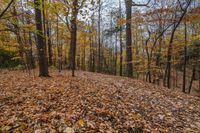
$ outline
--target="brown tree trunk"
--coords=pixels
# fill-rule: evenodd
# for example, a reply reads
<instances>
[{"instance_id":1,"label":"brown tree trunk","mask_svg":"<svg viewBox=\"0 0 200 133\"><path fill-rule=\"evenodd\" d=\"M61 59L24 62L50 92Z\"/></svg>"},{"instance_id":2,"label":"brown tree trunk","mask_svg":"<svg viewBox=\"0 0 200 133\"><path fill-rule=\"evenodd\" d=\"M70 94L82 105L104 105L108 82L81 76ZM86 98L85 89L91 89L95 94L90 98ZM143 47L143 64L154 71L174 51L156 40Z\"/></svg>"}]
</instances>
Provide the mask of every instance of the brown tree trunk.
<instances>
[{"instance_id":1,"label":"brown tree trunk","mask_svg":"<svg viewBox=\"0 0 200 133\"><path fill-rule=\"evenodd\" d=\"M195 78L196 68L195 64L193 67L191 80L190 83L188 91L189 94L191 91L193 82Z\"/></svg>"},{"instance_id":2,"label":"brown tree trunk","mask_svg":"<svg viewBox=\"0 0 200 133\"><path fill-rule=\"evenodd\" d=\"M182 85L183 89L182 87L182 92L186 93L186 66L187 62L186 57L187 59L187 25L185 21L185 40L184 53L184 62L183 66L184 64L183 69L184 67L183 74L183 87Z\"/></svg>"},{"instance_id":3,"label":"brown tree trunk","mask_svg":"<svg viewBox=\"0 0 200 133\"><path fill-rule=\"evenodd\" d=\"M76 49L77 33L77 23L76 25L78 10L77 8L78 4L78 0L74 0L73 5L72 14L71 25L71 29L70 33L71 37L70 47L69 54L69 67L72 71L72 76L75 76L74 71L75 71L76 63L75 56L76 58Z\"/></svg>"},{"instance_id":4,"label":"brown tree trunk","mask_svg":"<svg viewBox=\"0 0 200 133\"><path fill-rule=\"evenodd\" d=\"M99 4L98 15L98 50L97 54L98 56L98 61L97 59L98 62L97 67L97 71L100 72L101 70L101 0L99 0Z\"/></svg>"},{"instance_id":5,"label":"brown tree trunk","mask_svg":"<svg viewBox=\"0 0 200 133\"><path fill-rule=\"evenodd\" d=\"M123 68L122 64L123 60L122 51L123 53L122 49L123 51L122 44L122 28L121 23L119 29L120 27L120 76L122 76L122 72ZM119 8L120 20L122 17L121 4L121 0L119 0Z\"/></svg>"},{"instance_id":6,"label":"brown tree trunk","mask_svg":"<svg viewBox=\"0 0 200 133\"><path fill-rule=\"evenodd\" d=\"M132 77L133 75L133 71L132 56L132 37L131 26L131 22L132 16L131 18L132 12L132 0L125 0L126 10L126 55L127 71L127 75L128 77Z\"/></svg>"},{"instance_id":7,"label":"brown tree trunk","mask_svg":"<svg viewBox=\"0 0 200 133\"><path fill-rule=\"evenodd\" d=\"M59 20L57 16L57 23L56 21L57 25L56 23L57 35L57 43L56 41L57 46L58 58L58 66L59 72L61 72L62 66L61 62L63 61L61 61L62 59L61 55L62 57L62 47L59 40L59 26L58 28L59 24Z\"/></svg>"},{"instance_id":8,"label":"brown tree trunk","mask_svg":"<svg viewBox=\"0 0 200 133\"><path fill-rule=\"evenodd\" d=\"M89 67L89 71L91 71L92 73L93 69L91 68L93 68L92 63L93 65L93 57L94 59L93 51L93 47L92 36L90 35L89 39L90 43L90 54ZM91 31L89 32L91 33Z\"/></svg>"},{"instance_id":9,"label":"brown tree trunk","mask_svg":"<svg viewBox=\"0 0 200 133\"><path fill-rule=\"evenodd\" d=\"M117 53L118 49L117 48L118 37L117 39L117 34L116 32L116 36L115 49L115 60L114 58L115 62L115 75L117 75L117 59L118 53L117 55L118 51Z\"/></svg>"},{"instance_id":10,"label":"brown tree trunk","mask_svg":"<svg viewBox=\"0 0 200 133\"><path fill-rule=\"evenodd\" d=\"M32 41L31 32L29 32L29 39L30 49L28 51L28 58L29 56L28 63L28 67L31 69L35 68L35 64L34 59L32 52L33 54L32 47L32 43L33 45Z\"/></svg>"},{"instance_id":11,"label":"brown tree trunk","mask_svg":"<svg viewBox=\"0 0 200 133\"><path fill-rule=\"evenodd\" d=\"M199 68L198 70L199 80L199 91L200 91L200 63L198 68Z\"/></svg>"},{"instance_id":12,"label":"brown tree trunk","mask_svg":"<svg viewBox=\"0 0 200 133\"><path fill-rule=\"evenodd\" d=\"M47 56L47 44L46 41L47 43L46 38L46 21L45 14L46 16L45 11L45 7L44 3L45 5L45 0L42 0L42 22L43 26L42 24L43 28L43 33L44 45L45 43L44 48L45 52L45 56ZM47 62L48 64L48 59Z\"/></svg>"},{"instance_id":13,"label":"brown tree trunk","mask_svg":"<svg viewBox=\"0 0 200 133\"><path fill-rule=\"evenodd\" d=\"M50 38L51 34L51 24L48 20L47 25L47 34L48 48L48 55L49 61L49 65L52 65L53 64L52 55L52 49L51 36Z\"/></svg>"},{"instance_id":14,"label":"brown tree trunk","mask_svg":"<svg viewBox=\"0 0 200 133\"><path fill-rule=\"evenodd\" d=\"M36 25L37 35L36 33L37 37L37 45L39 60L39 76L45 77L49 76L48 72L48 68L47 59L45 55L45 45L43 37L44 35L42 29L42 13L39 7L41 6L41 4L40 0L34 0L35 6L35 17Z\"/></svg>"}]
</instances>

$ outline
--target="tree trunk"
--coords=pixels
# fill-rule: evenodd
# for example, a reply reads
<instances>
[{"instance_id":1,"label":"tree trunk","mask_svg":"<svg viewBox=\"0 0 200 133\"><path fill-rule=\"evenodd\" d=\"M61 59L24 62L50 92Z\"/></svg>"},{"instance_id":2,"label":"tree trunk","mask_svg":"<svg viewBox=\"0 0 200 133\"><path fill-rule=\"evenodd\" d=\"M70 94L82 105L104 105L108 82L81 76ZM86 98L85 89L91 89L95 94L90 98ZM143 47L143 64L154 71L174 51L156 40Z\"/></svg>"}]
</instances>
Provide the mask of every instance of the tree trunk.
<instances>
[{"instance_id":1,"label":"tree trunk","mask_svg":"<svg viewBox=\"0 0 200 133\"><path fill-rule=\"evenodd\" d=\"M132 56L132 39L131 24L131 20L132 16L131 18L132 12L132 0L125 0L126 8L126 55L127 71L127 75L128 77L132 77L133 75L133 71Z\"/></svg>"},{"instance_id":2,"label":"tree trunk","mask_svg":"<svg viewBox=\"0 0 200 133\"><path fill-rule=\"evenodd\" d=\"M118 37L117 39L117 34L116 32L116 36L115 49L115 75L117 75L117 54L118 56L117 52L118 54L117 50L118 51L117 47Z\"/></svg>"},{"instance_id":3,"label":"tree trunk","mask_svg":"<svg viewBox=\"0 0 200 133\"><path fill-rule=\"evenodd\" d=\"M57 16L57 23L56 21L57 25L56 23L57 35L57 43L56 41L57 46L58 58L58 66L59 72L61 72L62 66L61 61L62 63L62 56L61 58L62 54L62 47L59 40L59 26L58 28L59 24L59 20Z\"/></svg>"},{"instance_id":4,"label":"tree trunk","mask_svg":"<svg viewBox=\"0 0 200 133\"><path fill-rule=\"evenodd\" d=\"M121 23L119 29L120 27L120 76L122 76L122 72L123 68L122 64L123 60L122 51L123 53L122 49L123 51L122 46L122 28ZM121 0L119 0L119 8L120 20L122 17L121 4Z\"/></svg>"},{"instance_id":5,"label":"tree trunk","mask_svg":"<svg viewBox=\"0 0 200 133\"><path fill-rule=\"evenodd\" d=\"M34 0L35 6L35 19L36 23L37 37L37 45L39 60L39 76L45 77L49 76L48 72L48 68L47 59L45 55L45 45L43 37L44 35L43 36L42 25L42 13L39 7L41 6L41 4L40 0Z\"/></svg>"},{"instance_id":6,"label":"tree trunk","mask_svg":"<svg viewBox=\"0 0 200 133\"><path fill-rule=\"evenodd\" d=\"M198 72L199 78L199 92L200 90L200 65L199 63L199 68Z\"/></svg>"},{"instance_id":7,"label":"tree trunk","mask_svg":"<svg viewBox=\"0 0 200 133\"><path fill-rule=\"evenodd\" d=\"M189 95L190 94L192 87L193 82L195 78L196 68L195 64L193 67L191 80L190 83L188 91Z\"/></svg>"},{"instance_id":8,"label":"tree trunk","mask_svg":"<svg viewBox=\"0 0 200 133\"><path fill-rule=\"evenodd\" d=\"M183 68L184 66L183 75L183 85L182 92L186 93L186 88L185 90L186 82L186 68L187 58L186 60L187 56L187 25L185 21L185 40L184 53L184 62L183 66L184 64Z\"/></svg>"},{"instance_id":9,"label":"tree trunk","mask_svg":"<svg viewBox=\"0 0 200 133\"><path fill-rule=\"evenodd\" d=\"M29 56L28 63L28 67L31 69L35 68L35 64L33 55L32 52L33 54L32 47L32 43L33 45L32 40L31 33L29 30L29 39L30 49L28 51L28 58Z\"/></svg>"},{"instance_id":10,"label":"tree trunk","mask_svg":"<svg viewBox=\"0 0 200 133\"><path fill-rule=\"evenodd\" d=\"M43 26L43 33L44 45L45 43L44 48L45 52L45 56L47 56L47 45L46 41L47 43L46 38L46 24L45 11L45 7L44 3L45 5L45 0L42 0L42 20L43 24L42 22ZM48 64L48 59L47 62Z\"/></svg>"},{"instance_id":11,"label":"tree trunk","mask_svg":"<svg viewBox=\"0 0 200 133\"><path fill-rule=\"evenodd\" d=\"M47 25L47 34L48 48L48 55L49 61L49 65L52 65L53 64L52 55L52 49L51 36L50 38L51 34L51 24L48 20Z\"/></svg>"},{"instance_id":12,"label":"tree trunk","mask_svg":"<svg viewBox=\"0 0 200 133\"><path fill-rule=\"evenodd\" d=\"M71 36L70 48L69 53L69 67L72 71L72 76L75 76L74 72L76 67L76 59L75 61L76 53L76 49L77 33L77 23L76 25L78 10L77 8L78 4L78 0L74 0L73 5L72 13L71 24L70 36Z\"/></svg>"},{"instance_id":13,"label":"tree trunk","mask_svg":"<svg viewBox=\"0 0 200 133\"><path fill-rule=\"evenodd\" d=\"M101 0L99 0L99 4L98 15L98 61L97 59L98 63L97 70L99 73L101 70L101 22L100 24L101 20Z\"/></svg>"}]
</instances>

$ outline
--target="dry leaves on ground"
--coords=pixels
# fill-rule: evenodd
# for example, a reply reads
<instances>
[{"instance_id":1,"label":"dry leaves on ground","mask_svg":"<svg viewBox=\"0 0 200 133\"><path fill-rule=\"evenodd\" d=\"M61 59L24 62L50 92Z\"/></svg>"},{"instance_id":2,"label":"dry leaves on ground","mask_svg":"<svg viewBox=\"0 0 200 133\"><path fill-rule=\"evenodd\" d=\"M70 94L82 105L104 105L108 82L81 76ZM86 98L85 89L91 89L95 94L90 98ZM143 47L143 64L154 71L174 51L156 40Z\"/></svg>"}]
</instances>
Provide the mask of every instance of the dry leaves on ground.
<instances>
[{"instance_id":1,"label":"dry leaves on ground","mask_svg":"<svg viewBox=\"0 0 200 133\"><path fill-rule=\"evenodd\" d=\"M168 89L148 84L141 81L121 77L78 71L76 77L71 77L70 72L66 71L59 73L56 71L51 71L51 78L42 78L31 75L30 77L25 73L18 71L14 71L10 72L3 70L0 74L0 131L27 132L33 132L37 133L50 132L54 133L59 132L71 133L74 132L89 132L93 133L100 132L117 132L121 133L128 132L130 133L151 132L157 133L164 132L200 132L200 98L183 94L179 92L174 92Z\"/></svg>"}]
</instances>

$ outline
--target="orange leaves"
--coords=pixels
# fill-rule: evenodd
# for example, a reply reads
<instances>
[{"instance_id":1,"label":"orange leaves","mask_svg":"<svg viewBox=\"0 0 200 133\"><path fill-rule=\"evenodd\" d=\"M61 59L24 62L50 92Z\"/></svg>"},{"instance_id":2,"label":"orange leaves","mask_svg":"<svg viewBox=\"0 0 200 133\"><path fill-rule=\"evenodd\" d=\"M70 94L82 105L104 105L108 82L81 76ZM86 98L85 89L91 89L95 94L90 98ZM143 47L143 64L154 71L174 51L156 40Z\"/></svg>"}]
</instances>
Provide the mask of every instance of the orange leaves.
<instances>
[{"instance_id":1,"label":"orange leaves","mask_svg":"<svg viewBox=\"0 0 200 133\"><path fill-rule=\"evenodd\" d=\"M59 75L57 71L51 71L52 77L47 79L36 77L32 74L29 77L27 74L20 71L6 72L3 70L0 74L0 126L1 130L9 130L12 128L13 131L42 132L62 132L66 133L83 132L123 132L134 131L153 132L155 133L160 132L164 133L171 132L183 132L184 130L194 132L200 130L200 118L195 116L200 115L199 98L187 95L177 92L172 92L168 89L144 83L144 82L121 77L85 72L78 71L76 77L71 77L69 71L62 71Z\"/></svg>"}]
</instances>

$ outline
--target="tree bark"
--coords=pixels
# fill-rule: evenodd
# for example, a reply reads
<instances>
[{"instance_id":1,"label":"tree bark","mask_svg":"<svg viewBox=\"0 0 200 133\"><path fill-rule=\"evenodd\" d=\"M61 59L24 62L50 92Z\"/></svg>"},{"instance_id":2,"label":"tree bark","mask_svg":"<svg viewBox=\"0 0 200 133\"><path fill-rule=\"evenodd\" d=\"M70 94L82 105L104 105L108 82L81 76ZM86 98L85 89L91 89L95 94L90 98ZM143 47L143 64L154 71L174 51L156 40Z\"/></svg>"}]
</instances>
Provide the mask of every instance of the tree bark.
<instances>
[{"instance_id":1,"label":"tree bark","mask_svg":"<svg viewBox=\"0 0 200 133\"><path fill-rule=\"evenodd\" d=\"M186 93L186 87L185 89L186 85L186 71L187 57L187 25L185 21L185 40L184 53L184 62L183 66L184 64L183 69L184 67L183 74L183 87L182 85L183 89L182 87L182 92Z\"/></svg>"},{"instance_id":2,"label":"tree bark","mask_svg":"<svg viewBox=\"0 0 200 133\"><path fill-rule=\"evenodd\" d=\"M123 68L122 64L123 60L122 51L123 53L122 42L122 26L121 23L119 29L120 27L120 76L122 76L122 72ZM121 4L121 0L119 0L119 8L120 20L122 17Z\"/></svg>"},{"instance_id":3,"label":"tree bark","mask_svg":"<svg viewBox=\"0 0 200 133\"><path fill-rule=\"evenodd\" d=\"M75 61L76 53L76 48L77 32L77 23L76 25L78 10L78 0L74 0L73 5L72 13L71 24L70 36L71 36L70 48L69 53L69 67L72 71L72 76L75 76L75 73L74 73L76 66L76 59Z\"/></svg>"},{"instance_id":4,"label":"tree bark","mask_svg":"<svg viewBox=\"0 0 200 133\"><path fill-rule=\"evenodd\" d=\"M132 56L132 37L131 26L131 22L132 16L131 18L132 12L132 0L125 0L126 10L126 55L127 71L127 75L128 77L132 77L133 75L133 71Z\"/></svg>"},{"instance_id":5,"label":"tree bark","mask_svg":"<svg viewBox=\"0 0 200 133\"><path fill-rule=\"evenodd\" d=\"M193 67L191 80L190 83L188 91L189 95L190 94L192 87L193 82L195 78L196 68L195 64Z\"/></svg>"},{"instance_id":6,"label":"tree bark","mask_svg":"<svg viewBox=\"0 0 200 133\"><path fill-rule=\"evenodd\" d=\"M99 0L99 4L98 15L98 55L97 53L98 57L98 61L97 59L98 63L97 70L99 73L101 70L101 0Z\"/></svg>"},{"instance_id":7,"label":"tree bark","mask_svg":"<svg viewBox=\"0 0 200 133\"><path fill-rule=\"evenodd\" d=\"M49 65L51 66L53 64L52 55L52 47L51 36L50 38L51 34L51 24L48 20L47 22L47 35L48 47L48 51Z\"/></svg>"},{"instance_id":8,"label":"tree bark","mask_svg":"<svg viewBox=\"0 0 200 133\"><path fill-rule=\"evenodd\" d=\"M42 29L42 13L40 7L41 7L41 3L40 0L34 0L35 6L35 16L36 26L37 34L36 32L37 40L37 45L39 60L39 76L45 77L49 76L48 72L48 68L47 59L45 53L45 48L44 37L43 39L44 35Z\"/></svg>"}]
</instances>

